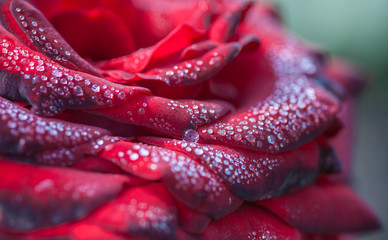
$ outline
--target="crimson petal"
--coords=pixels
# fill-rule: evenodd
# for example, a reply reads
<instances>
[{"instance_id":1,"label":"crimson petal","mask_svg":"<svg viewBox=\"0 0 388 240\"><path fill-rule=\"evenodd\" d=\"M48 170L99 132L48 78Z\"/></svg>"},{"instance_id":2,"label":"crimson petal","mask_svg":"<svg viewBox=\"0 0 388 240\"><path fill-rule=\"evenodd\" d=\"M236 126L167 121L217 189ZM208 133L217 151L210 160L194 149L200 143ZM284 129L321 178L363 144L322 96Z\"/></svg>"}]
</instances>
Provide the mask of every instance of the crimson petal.
<instances>
[{"instance_id":1,"label":"crimson petal","mask_svg":"<svg viewBox=\"0 0 388 240\"><path fill-rule=\"evenodd\" d=\"M44 151L62 148L71 148L91 142L109 134L109 132L99 128L78 124L71 123L59 120L47 119L36 116L28 110L0 97L0 114L2 117L0 120L0 153L18 154L22 153L28 156Z\"/></svg>"},{"instance_id":2,"label":"crimson petal","mask_svg":"<svg viewBox=\"0 0 388 240\"><path fill-rule=\"evenodd\" d=\"M91 75L71 70L60 65L37 52L32 51L17 41L6 36L2 36L0 42L2 49L0 60L4 63L0 65L2 77L1 82L0 94L16 100L27 99L32 106L33 111L40 115L50 116L59 113L67 108L78 109L88 109L109 107L124 103L133 94L137 92L145 92L149 91L142 88L132 87L126 87L111 83L101 78Z\"/></svg>"},{"instance_id":3,"label":"crimson petal","mask_svg":"<svg viewBox=\"0 0 388 240\"><path fill-rule=\"evenodd\" d=\"M152 137L144 137L140 140L150 143L162 146L172 150L181 151L213 172L222 179L228 185L232 192L245 200L251 201L280 195L284 193L314 181L322 171L324 171L333 164L330 159L322 158L322 152L316 142L309 143L293 151L275 155L274 154L240 150L214 145L200 144L177 140L164 139Z\"/></svg>"},{"instance_id":4,"label":"crimson petal","mask_svg":"<svg viewBox=\"0 0 388 240\"><path fill-rule=\"evenodd\" d=\"M95 68L78 55L73 49L53 27L41 12L24 0L12 0L10 7L10 11L12 12L13 16L28 39L27 43L24 36L18 36L23 43L29 45L30 42L43 54L55 61L66 67L78 71L82 71L97 76L102 76Z\"/></svg>"},{"instance_id":5,"label":"crimson petal","mask_svg":"<svg viewBox=\"0 0 388 240\"><path fill-rule=\"evenodd\" d=\"M50 21L56 29L77 52L79 55L97 60L116 58L130 53L135 50L134 41L130 33L125 24L113 12L106 9L95 9L87 11L80 9L71 9L73 10L64 11L54 16Z\"/></svg>"},{"instance_id":6,"label":"crimson petal","mask_svg":"<svg viewBox=\"0 0 388 240\"><path fill-rule=\"evenodd\" d=\"M209 38L216 42L225 42L231 37L235 34L237 28L244 14L249 8L253 2L245 1L232 9L222 14L213 22L209 31Z\"/></svg>"},{"instance_id":7,"label":"crimson petal","mask_svg":"<svg viewBox=\"0 0 388 240\"><path fill-rule=\"evenodd\" d=\"M175 239L176 235L178 218L174 200L162 183L152 183L145 186L131 188L125 192L113 201L105 205L94 213L88 220L89 221L100 225L113 231L133 235L148 237L154 239Z\"/></svg>"},{"instance_id":8,"label":"crimson petal","mask_svg":"<svg viewBox=\"0 0 388 240\"><path fill-rule=\"evenodd\" d=\"M184 86L196 84L208 79L214 76L238 54L241 48L241 46L237 43L226 43L228 44L223 44L216 48L206 53L199 58L185 61L165 68L154 69L143 74L137 74L133 80L141 79L162 81L171 86Z\"/></svg>"},{"instance_id":9,"label":"crimson petal","mask_svg":"<svg viewBox=\"0 0 388 240\"><path fill-rule=\"evenodd\" d=\"M174 196L189 207L206 214L215 218L220 218L232 212L242 203L242 200L232 194L219 177L215 175L210 171L182 153L177 152L163 148L142 144L127 142L118 142L106 147L107 148L98 155L115 163L124 170L136 176L152 180L157 180L161 179Z\"/></svg>"},{"instance_id":10,"label":"crimson petal","mask_svg":"<svg viewBox=\"0 0 388 240\"><path fill-rule=\"evenodd\" d=\"M121 122L143 126L147 127L166 134L174 136L183 136L188 129L194 130L221 117L231 110L232 106L224 102L215 100L211 101L183 100L172 100L155 96L140 95L133 95L126 103L116 107L101 109L91 110L88 112L95 114Z\"/></svg>"},{"instance_id":11,"label":"crimson petal","mask_svg":"<svg viewBox=\"0 0 388 240\"><path fill-rule=\"evenodd\" d=\"M337 234L346 232L353 233L364 231L377 230L380 226L376 217L372 212L359 198L350 188L343 184L326 182L322 182L315 185L305 188L298 192L288 195L281 196L277 198L257 202L257 204L264 206L272 211L289 224L305 232L331 234Z\"/></svg>"},{"instance_id":12,"label":"crimson petal","mask_svg":"<svg viewBox=\"0 0 388 240\"><path fill-rule=\"evenodd\" d=\"M88 173L69 169L46 167L38 167L17 163L1 160L0 191L0 207L2 211L2 218L0 218L0 228L7 229L14 232L21 232L34 230L46 227L58 225L63 223L80 219L105 202L115 197L121 190L125 181L125 177L114 175L92 173Z\"/></svg>"},{"instance_id":13,"label":"crimson petal","mask_svg":"<svg viewBox=\"0 0 388 240\"><path fill-rule=\"evenodd\" d=\"M168 57L173 54L178 52L190 45L197 39L203 36L203 33L198 32L192 27L186 24L182 24L177 27L167 36L162 40L155 45L144 49L140 49L133 53L129 55L114 59L99 63L99 67L103 69L113 69L120 70L131 73L136 73L141 72L152 62Z\"/></svg>"},{"instance_id":14,"label":"crimson petal","mask_svg":"<svg viewBox=\"0 0 388 240\"><path fill-rule=\"evenodd\" d=\"M248 204L244 204L243 206L228 216L220 220L211 223L202 235L204 240L223 240L227 239L229 240L252 239L273 239L296 240L301 240L301 234L297 231L264 209Z\"/></svg>"},{"instance_id":15,"label":"crimson petal","mask_svg":"<svg viewBox=\"0 0 388 240\"><path fill-rule=\"evenodd\" d=\"M199 234L205 231L206 228L211 221L212 219L209 217L194 210L189 208L181 202L177 201L178 214L179 220L179 226L186 231L193 234Z\"/></svg>"},{"instance_id":16,"label":"crimson petal","mask_svg":"<svg viewBox=\"0 0 388 240\"><path fill-rule=\"evenodd\" d=\"M200 132L201 138L213 143L234 146L275 153L296 148L317 136L330 126L339 108L339 102L331 93L320 86L314 80L320 66L311 58L302 44L294 39L276 24L260 14L256 10L247 15L253 18L247 28L261 38L261 43L259 51L239 55L240 59L218 75L218 79L228 79L233 83L240 89L237 103L239 111L232 114L221 122L208 126L203 127ZM239 130L242 138L233 138ZM233 78L244 79L247 81L240 81L232 82ZM244 69L243 73L239 69ZM260 86L259 90L256 86Z\"/></svg>"}]
</instances>

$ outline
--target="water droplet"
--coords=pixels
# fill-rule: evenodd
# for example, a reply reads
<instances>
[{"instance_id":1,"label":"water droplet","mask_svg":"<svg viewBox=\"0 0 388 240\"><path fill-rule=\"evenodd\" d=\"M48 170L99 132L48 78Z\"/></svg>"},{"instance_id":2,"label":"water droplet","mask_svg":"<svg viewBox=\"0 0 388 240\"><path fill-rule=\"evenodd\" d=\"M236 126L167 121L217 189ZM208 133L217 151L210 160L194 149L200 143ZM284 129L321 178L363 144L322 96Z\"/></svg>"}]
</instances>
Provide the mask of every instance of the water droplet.
<instances>
[{"instance_id":1,"label":"water droplet","mask_svg":"<svg viewBox=\"0 0 388 240\"><path fill-rule=\"evenodd\" d=\"M267 138L267 139L270 144L274 144L276 139L275 138L273 135L269 135Z\"/></svg>"},{"instance_id":2,"label":"water droplet","mask_svg":"<svg viewBox=\"0 0 388 240\"><path fill-rule=\"evenodd\" d=\"M199 156L203 154L204 152L201 148L197 148L194 150L195 154Z\"/></svg>"},{"instance_id":3,"label":"water droplet","mask_svg":"<svg viewBox=\"0 0 388 240\"><path fill-rule=\"evenodd\" d=\"M81 87L77 85L77 86L74 87L73 91L76 96L83 96L84 92L83 94L83 91Z\"/></svg>"},{"instance_id":4,"label":"water droplet","mask_svg":"<svg viewBox=\"0 0 388 240\"><path fill-rule=\"evenodd\" d=\"M52 71L52 75L56 77L62 77L63 73L62 75L62 72L56 69Z\"/></svg>"},{"instance_id":5,"label":"water droplet","mask_svg":"<svg viewBox=\"0 0 388 240\"><path fill-rule=\"evenodd\" d=\"M253 143L254 143L256 139L253 135L249 134L245 136L245 139L250 142Z\"/></svg>"},{"instance_id":6,"label":"water droplet","mask_svg":"<svg viewBox=\"0 0 388 240\"><path fill-rule=\"evenodd\" d=\"M123 99L127 96L126 95L124 92L120 92L118 95L118 98Z\"/></svg>"},{"instance_id":7,"label":"water droplet","mask_svg":"<svg viewBox=\"0 0 388 240\"><path fill-rule=\"evenodd\" d=\"M220 129L217 133L221 136L225 136L226 135L226 131L222 129Z\"/></svg>"},{"instance_id":8,"label":"water droplet","mask_svg":"<svg viewBox=\"0 0 388 240\"><path fill-rule=\"evenodd\" d=\"M199 139L199 135L197 131L193 129L189 129L185 131L183 136L183 140L187 142L197 142Z\"/></svg>"},{"instance_id":9,"label":"water droplet","mask_svg":"<svg viewBox=\"0 0 388 240\"><path fill-rule=\"evenodd\" d=\"M37 65L36 70L41 72L45 70L45 67L43 66L38 66Z\"/></svg>"},{"instance_id":10,"label":"water droplet","mask_svg":"<svg viewBox=\"0 0 388 240\"><path fill-rule=\"evenodd\" d=\"M84 79L83 78L81 75L77 74L75 74L74 78L76 81L80 81Z\"/></svg>"},{"instance_id":11,"label":"water droplet","mask_svg":"<svg viewBox=\"0 0 388 240\"><path fill-rule=\"evenodd\" d=\"M143 115L145 113L145 109L144 108L140 108L138 111L139 116L140 115Z\"/></svg>"},{"instance_id":12,"label":"water droplet","mask_svg":"<svg viewBox=\"0 0 388 240\"><path fill-rule=\"evenodd\" d=\"M96 85L98 84L93 84L91 88L92 90L93 91L97 93L101 92L100 91L100 86Z\"/></svg>"},{"instance_id":13,"label":"water droplet","mask_svg":"<svg viewBox=\"0 0 388 240\"><path fill-rule=\"evenodd\" d=\"M130 156L130 160L134 161L138 159L139 157L140 156L136 153L132 153Z\"/></svg>"},{"instance_id":14,"label":"water droplet","mask_svg":"<svg viewBox=\"0 0 388 240\"><path fill-rule=\"evenodd\" d=\"M232 137L237 141L240 141L242 138L241 134L236 134Z\"/></svg>"},{"instance_id":15,"label":"water droplet","mask_svg":"<svg viewBox=\"0 0 388 240\"><path fill-rule=\"evenodd\" d=\"M142 147L139 151L140 156L144 156L145 157L149 155L149 151L147 149L143 148Z\"/></svg>"}]
</instances>

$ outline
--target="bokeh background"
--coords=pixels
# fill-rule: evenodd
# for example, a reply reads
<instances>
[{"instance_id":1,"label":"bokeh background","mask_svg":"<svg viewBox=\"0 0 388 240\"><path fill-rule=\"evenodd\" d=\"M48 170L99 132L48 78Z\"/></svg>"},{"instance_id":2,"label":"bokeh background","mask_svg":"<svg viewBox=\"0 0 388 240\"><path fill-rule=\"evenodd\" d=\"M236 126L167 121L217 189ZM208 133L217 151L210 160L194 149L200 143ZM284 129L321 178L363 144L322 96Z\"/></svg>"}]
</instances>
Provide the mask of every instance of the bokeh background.
<instances>
[{"instance_id":1,"label":"bokeh background","mask_svg":"<svg viewBox=\"0 0 388 240\"><path fill-rule=\"evenodd\" d=\"M388 101L388 0L274 0L281 10L285 24L294 32L306 39L319 45L330 53L346 58L356 63L369 71L370 77L370 83L364 94L359 100L359 106L357 120L356 148L353 185L356 190L369 204L375 211L380 218L384 228L388 228ZM388 230L384 230L376 234L359 237L363 240L388 240Z\"/></svg>"}]
</instances>

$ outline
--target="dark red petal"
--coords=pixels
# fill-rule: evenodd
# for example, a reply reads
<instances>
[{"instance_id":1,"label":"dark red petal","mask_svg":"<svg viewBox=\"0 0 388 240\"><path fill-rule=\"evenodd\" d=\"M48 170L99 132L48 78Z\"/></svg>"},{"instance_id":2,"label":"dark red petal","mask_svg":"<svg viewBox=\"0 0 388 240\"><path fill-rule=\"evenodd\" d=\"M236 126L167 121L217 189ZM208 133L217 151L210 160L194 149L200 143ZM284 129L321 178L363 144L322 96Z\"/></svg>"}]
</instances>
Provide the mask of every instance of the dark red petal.
<instances>
[{"instance_id":1,"label":"dark red petal","mask_svg":"<svg viewBox=\"0 0 388 240\"><path fill-rule=\"evenodd\" d=\"M190 233L197 234L204 232L206 228L211 221L212 219L209 217L194 210L189 208L185 205L178 201L177 202L178 214L179 222L179 226L186 231Z\"/></svg>"},{"instance_id":2,"label":"dark red petal","mask_svg":"<svg viewBox=\"0 0 388 240\"><path fill-rule=\"evenodd\" d=\"M116 107L88 111L91 113L106 117L120 122L144 126L169 135L176 136L183 136L187 130L191 129L194 130L205 124L210 123L224 115L232 109L230 105L224 102L215 100L211 101L183 100L172 100L155 96L139 95L133 95L126 103Z\"/></svg>"},{"instance_id":3,"label":"dark red petal","mask_svg":"<svg viewBox=\"0 0 388 240\"><path fill-rule=\"evenodd\" d=\"M351 174L354 158L353 152L354 154L355 126L355 103L353 99L347 99L343 102L341 111L337 114L342 123L343 122L344 126L339 133L329 140L330 144L334 149L342 166L342 170L339 174L331 175L329 178L342 181L350 181L352 174Z\"/></svg>"},{"instance_id":4,"label":"dark red petal","mask_svg":"<svg viewBox=\"0 0 388 240\"><path fill-rule=\"evenodd\" d=\"M0 94L16 100L25 99L33 106L33 111L40 115L50 116L60 112L68 108L75 109L89 109L110 107L124 103L133 94L139 92L148 92L144 89L135 87L126 87L112 83L92 75L71 70L60 65L39 53L33 51L16 41L6 36L2 36L0 42L2 49L0 70L2 71Z\"/></svg>"},{"instance_id":5,"label":"dark red petal","mask_svg":"<svg viewBox=\"0 0 388 240\"><path fill-rule=\"evenodd\" d=\"M309 234L304 234L303 239L304 240L356 240L355 236L347 235L327 235Z\"/></svg>"},{"instance_id":6,"label":"dark red petal","mask_svg":"<svg viewBox=\"0 0 388 240\"><path fill-rule=\"evenodd\" d=\"M125 24L113 12L106 9L95 9L87 11L80 9L74 9L59 13L52 18L50 20L54 27L81 56L92 58L94 60L98 60L114 58L129 54L135 49L134 42L130 33Z\"/></svg>"},{"instance_id":7,"label":"dark red petal","mask_svg":"<svg viewBox=\"0 0 388 240\"><path fill-rule=\"evenodd\" d=\"M102 128L107 130L114 136L126 137L127 140L132 137L145 135L149 135L146 129L140 127L118 122L114 120L101 117L96 117L95 115L86 113L87 112L82 112L75 110L69 110L58 114L54 118L66 121L76 123Z\"/></svg>"},{"instance_id":8,"label":"dark red petal","mask_svg":"<svg viewBox=\"0 0 388 240\"><path fill-rule=\"evenodd\" d=\"M145 137L140 139L151 144L160 145L169 149L180 151L184 153L191 158L194 159L218 176L226 183L232 192L245 200L251 201L280 195L314 181L327 165L330 165L325 158L322 158L322 153L317 143L313 142L305 145L293 151L275 155L267 153L239 150L215 145L198 144L193 142L157 138L153 137Z\"/></svg>"},{"instance_id":9,"label":"dark red petal","mask_svg":"<svg viewBox=\"0 0 388 240\"><path fill-rule=\"evenodd\" d=\"M47 228L39 230L26 233L12 233L6 230L2 231L0 229L0 239L15 240L46 240L61 239L84 240L106 239L123 240L128 240L128 236L126 236L116 233L110 231L101 226L95 224L87 223L86 221L74 222L76 223L63 224L59 226ZM131 240L145 240L143 239L131 238Z\"/></svg>"},{"instance_id":10,"label":"dark red petal","mask_svg":"<svg viewBox=\"0 0 388 240\"><path fill-rule=\"evenodd\" d=\"M236 57L240 50L240 45L237 43L226 43L208 52L199 58L178 63L165 68L157 68L143 74L140 73L135 76L133 80L142 80L140 79L162 81L171 86L184 86L196 84L208 79L214 76L234 58Z\"/></svg>"},{"instance_id":11,"label":"dark red petal","mask_svg":"<svg viewBox=\"0 0 388 240\"><path fill-rule=\"evenodd\" d=\"M217 44L214 42L209 40L205 40L205 41L198 42L191 45L184 49L181 54L180 59L181 60L187 60L200 57L201 56L212 50L217 47Z\"/></svg>"},{"instance_id":12,"label":"dark red petal","mask_svg":"<svg viewBox=\"0 0 388 240\"><path fill-rule=\"evenodd\" d=\"M163 148L142 144L127 142L119 142L106 147L105 151L102 151L99 156L115 163L125 171L140 177L152 180L162 180L173 195L178 199L189 207L206 214L215 218L220 218L234 211L243 201L232 194L222 180L204 167L200 165L195 161L181 153Z\"/></svg>"},{"instance_id":13,"label":"dark red petal","mask_svg":"<svg viewBox=\"0 0 388 240\"><path fill-rule=\"evenodd\" d=\"M174 200L162 183L152 183L148 185L129 189L113 201L105 205L94 213L88 220L91 222L96 223L113 231L133 235L148 237L154 239L175 239L176 235L178 219L177 212L175 205Z\"/></svg>"},{"instance_id":14,"label":"dark red petal","mask_svg":"<svg viewBox=\"0 0 388 240\"><path fill-rule=\"evenodd\" d=\"M281 218L292 226L306 232L317 233L334 234L375 230L379 229L380 225L375 215L371 211L348 186L341 184L325 183L321 183L316 185L305 188L298 192L267 200L256 202L259 204L266 207L275 213Z\"/></svg>"},{"instance_id":15,"label":"dark red petal","mask_svg":"<svg viewBox=\"0 0 388 240\"><path fill-rule=\"evenodd\" d=\"M122 173L121 169L116 165L103 159L93 156L88 156L83 159L72 165L72 168L81 170L86 171L96 172L105 173L110 173L117 174Z\"/></svg>"},{"instance_id":16,"label":"dark red petal","mask_svg":"<svg viewBox=\"0 0 388 240\"><path fill-rule=\"evenodd\" d=\"M94 155L100 151L106 146L113 143L118 141L120 139L117 137L106 136L92 141L71 147L66 148L59 145L56 149L52 149L43 151L39 153L34 156L34 163L45 165L58 166L69 166L74 164L83 159L87 155Z\"/></svg>"},{"instance_id":17,"label":"dark red petal","mask_svg":"<svg viewBox=\"0 0 388 240\"><path fill-rule=\"evenodd\" d=\"M200 134L203 139L213 143L224 144L275 153L295 148L317 136L330 126L339 108L338 100L328 91L317 85L314 75L319 67L309 55L303 45L276 25L264 17L257 17L258 11L252 11L251 18L256 17L246 31L255 33L261 40L259 51L251 53L242 54L222 72L216 76L220 83L226 82L234 86L239 90L235 102L239 110L221 122L203 128ZM234 136L239 130L242 137L234 140Z\"/></svg>"},{"instance_id":18,"label":"dark red petal","mask_svg":"<svg viewBox=\"0 0 388 240\"><path fill-rule=\"evenodd\" d=\"M0 218L0 228L7 229L10 231L19 232L29 231L61 224L67 222L81 219L102 204L116 196L121 190L126 178L116 175L89 173L62 168L44 167L38 167L17 163L1 160L0 165L2 174L0 176L0 204L2 211L2 218Z\"/></svg>"},{"instance_id":19,"label":"dark red petal","mask_svg":"<svg viewBox=\"0 0 388 240\"><path fill-rule=\"evenodd\" d=\"M248 1L243 1L243 2L234 7L230 10L228 10L220 16L213 22L209 31L209 36L210 40L217 42L224 42L228 41L228 39L234 35L243 15L248 9L252 3Z\"/></svg>"},{"instance_id":20,"label":"dark red petal","mask_svg":"<svg viewBox=\"0 0 388 240\"><path fill-rule=\"evenodd\" d=\"M22 153L27 156L47 150L51 150L61 148L70 148L89 143L110 133L100 128L71 123L59 120L42 118L35 115L28 110L17 105L5 99L0 97L0 115L2 116L0 120L0 153L17 154L21 154Z\"/></svg>"},{"instance_id":21,"label":"dark red petal","mask_svg":"<svg viewBox=\"0 0 388 240\"><path fill-rule=\"evenodd\" d=\"M35 8L26 1L22 0L13 0L10 6L10 9L19 26L27 37L29 42L26 42L26 38L23 36L17 36L24 44L28 44L30 42L43 54L55 61L66 67L78 71L82 71L97 76L101 76L101 74L91 65L79 56L73 49L53 27L41 12Z\"/></svg>"},{"instance_id":22,"label":"dark red petal","mask_svg":"<svg viewBox=\"0 0 388 240\"><path fill-rule=\"evenodd\" d=\"M302 239L301 234L296 230L291 227L266 210L252 205L245 204L227 217L211 223L202 235L204 240L223 240L227 239L229 240L252 239L273 239L294 240L298 240Z\"/></svg>"},{"instance_id":23,"label":"dark red petal","mask_svg":"<svg viewBox=\"0 0 388 240\"><path fill-rule=\"evenodd\" d=\"M150 64L156 61L170 56L193 44L195 40L203 36L203 33L198 32L192 27L188 25L184 24L174 29L171 33L162 40L155 45L144 49L140 49L130 55L106 61L99 64L99 67L103 69L116 69L125 71L131 73L136 73L141 72Z\"/></svg>"},{"instance_id":24,"label":"dark red petal","mask_svg":"<svg viewBox=\"0 0 388 240\"><path fill-rule=\"evenodd\" d=\"M11 11L11 4L14 0L5 0L0 3L0 10L1 14L0 15L1 23L2 27L3 27L9 31L10 35L15 35L30 48L36 50L36 48L30 41L23 31L20 27L12 12Z\"/></svg>"}]
</instances>

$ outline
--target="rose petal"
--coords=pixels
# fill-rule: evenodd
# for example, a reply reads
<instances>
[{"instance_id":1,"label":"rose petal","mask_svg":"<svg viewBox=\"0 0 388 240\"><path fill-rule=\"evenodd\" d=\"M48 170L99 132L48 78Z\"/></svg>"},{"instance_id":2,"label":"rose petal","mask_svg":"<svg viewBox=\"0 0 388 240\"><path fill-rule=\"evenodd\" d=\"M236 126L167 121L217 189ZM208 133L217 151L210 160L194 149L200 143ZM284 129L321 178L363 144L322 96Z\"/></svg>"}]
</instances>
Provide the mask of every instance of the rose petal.
<instances>
[{"instance_id":1,"label":"rose petal","mask_svg":"<svg viewBox=\"0 0 388 240\"><path fill-rule=\"evenodd\" d=\"M131 73L136 73L141 72L150 64L161 59L168 57L180 51L193 43L197 39L203 36L203 33L198 32L192 27L188 25L184 24L177 27L167 36L162 40L155 45L144 49L140 49L132 54L100 63L99 67L103 69L116 69L125 71Z\"/></svg>"},{"instance_id":2,"label":"rose petal","mask_svg":"<svg viewBox=\"0 0 388 240\"><path fill-rule=\"evenodd\" d=\"M58 113L68 108L75 109L84 109L103 108L118 105L124 103L133 94L139 92L148 92L145 89L136 87L126 87L111 83L103 79L84 73L78 72L65 68L37 52L31 50L12 39L6 36L0 38L0 43L2 47L2 52L0 59L3 63L0 67L2 71L0 94L16 100L25 99L33 106L32 110L36 113L40 115L50 116Z\"/></svg>"},{"instance_id":3,"label":"rose petal","mask_svg":"<svg viewBox=\"0 0 388 240\"><path fill-rule=\"evenodd\" d=\"M377 230L380 225L376 217L368 207L360 200L358 196L345 185L341 184L337 184L329 183L321 183L305 188L300 191L289 195L285 195L277 198L257 202L257 204L264 206L272 211L289 224L305 232L317 233L334 234Z\"/></svg>"},{"instance_id":4,"label":"rose petal","mask_svg":"<svg viewBox=\"0 0 388 240\"><path fill-rule=\"evenodd\" d=\"M213 22L209 31L209 36L210 40L217 42L226 42L230 37L234 35L239 24L242 18L243 13L244 13L248 10L252 3L253 2L245 1L236 6L233 10L227 11L220 16Z\"/></svg>"},{"instance_id":5,"label":"rose petal","mask_svg":"<svg viewBox=\"0 0 388 240\"><path fill-rule=\"evenodd\" d=\"M55 227L48 228L26 233L13 233L5 231L0 231L0 238L4 239L21 240L37 240L35 239L44 240L61 239L84 240L107 239L124 240L128 239L128 236L121 235L110 231L101 226L94 224L87 223L84 221L80 222L65 224ZM130 238L136 240L143 240L145 239L140 239Z\"/></svg>"},{"instance_id":6,"label":"rose petal","mask_svg":"<svg viewBox=\"0 0 388 240\"><path fill-rule=\"evenodd\" d=\"M212 222L202 235L203 240L211 240L226 239L230 240L249 239L274 239L297 240L301 239L301 236L299 232L280 220L274 215L263 209L256 206L245 204L243 206L225 218Z\"/></svg>"},{"instance_id":7,"label":"rose petal","mask_svg":"<svg viewBox=\"0 0 388 240\"><path fill-rule=\"evenodd\" d=\"M127 142L119 142L105 148L105 151L101 152L99 156L111 161L121 167L123 170L140 177L152 180L163 180L170 192L178 199L189 207L206 214L215 218L220 218L234 211L243 201L232 194L219 177L218 177L192 159L181 153L163 148L142 144Z\"/></svg>"},{"instance_id":8,"label":"rose petal","mask_svg":"<svg viewBox=\"0 0 388 240\"><path fill-rule=\"evenodd\" d=\"M273 154L233 149L215 145L200 144L192 142L151 137L143 137L141 140L151 144L162 146L173 150L182 152L210 170L225 182L233 193L245 200L251 201L280 195L284 193L312 182L317 178L321 171L325 171L326 167L331 165L328 159L322 158L322 152L316 142L304 145L296 150L282 154L273 155Z\"/></svg>"},{"instance_id":9,"label":"rose petal","mask_svg":"<svg viewBox=\"0 0 388 240\"><path fill-rule=\"evenodd\" d=\"M87 155L93 155L97 153L103 149L107 145L118 141L120 139L117 137L106 136L83 144L82 144L67 148L65 147L59 146L55 149L46 150L39 153L34 156L33 162L41 165L62 166L69 166L74 164L83 159Z\"/></svg>"},{"instance_id":10,"label":"rose petal","mask_svg":"<svg viewBox=\"0 0 388 240\"><path fill-rule=\"evenodd\" d=\"M82 71L97 76L101 76L101 74L91 65L79 56L73 49L53 27L39 10L35 8L26 1L20 0L12 0L10 6L10 10L14 18L17 22L19 26L18 26L24 33L23 35L27 36L27 42L24 36L17 35L22 42L29 45L30 42L42 53L51 59L66 67L78 71ZM15 32L16 34L20 34L19 32Z\"/></svg>"},{"instance_id":11,"label":"rose petal","mask_svg":"<svg viewBox=\"0 0 388 240\"><path fill-rule=\"evenodd\" d=\"M1 160L0 163L1 172L0 179L0 207L2 214L2 218L0 218L0 228L8 229L9 231L20 232L29 231L57 225L82 218L99 206L105 202L115 197L122 188L125 181L124 177L113 175L90 173L61 168L43 167L38 167L17 163Z\"/></svg>"},{"instance_id":12,"label":"rose petal","mask_svg":"<svg viewBox=\"0 0 388 240\"><path fill-rule=\"evenodd\" d=\"M130 53L135 50L134 41L128 29L121 19L116 16L112 11L105 9L95 9L87 11L80 9L74 9L59 13L50 20L54 27L81 56L89 57L95 60L109 59L119 57Z\"/></svg>"},{"instance_id":13,"label":"rose petal","mask_svg":"<svg viewBox=\"0 0 388 240\"><path fill-rule=\"evenodd\" d=\"M139 95L133 95L126 103L116 107L97 110L91 110L88 112L95 114L121 122L126 123L144 126L169 135L178 136L183 136L188 129L194 130L221 117L231 110L232 107L227 103L220 101L173 100L155 96Z\"/></svg>"},{"instance_id":14,"label":"rose petal","mask_svg":"<svg viewBox=\"0 0 388 240\"><path fill-rule=\"evenodd\" d=\"M177 210L172 197L162 183L152 183L148 185L129 189L113 201L105 205L99 209L90 217L89 221L93 222L117 232L133 235L148 237L154 239L175 239L177 228L177 220L178 222Z\"/></svg>"},{"instance_id":15,"label":"rose petal","mask_svg":"<svg viewBox=\"0 0 388 240\"><path fill-rule=\"evenodd\" d=\"M212 77L218 73L223 68L235 57L236 57L240 50L239 44L235 43L226 43L206 53L199 58L185 61L165 68L154 69L143 74L140 73L136 75L133 80L139 80L143 79L150 80L162 81L169 85L174 87L191 85L199 83Z\"/></svg>"},{"instance_id":16,"label":"rose petal","mask_svg":"<svg viewBox=\"0 0 388 240\"><path fill-rule=\"evenodd\" d=\"M197 234L204 232L206 228L211 221L211 218L194 210L189 208L185 205L178 201L177 202L178 214L179 222L179 226L186 231L190 233Z\"/></svg>"},{"instance_id":17,"label":"rose petal","mask_svg":"<svg viewBox=\"0 0 388 240\"><path fill-rule=\"evenodd\" d=\"M0 97L0 114L2 117L0 120L0 153L19 154L24 154L26 157L43 151L61 148L70 148L89 143L102 137L109 134L109 132L99 128L83 125L71 123L59 120L41 118L35 115L28 110L17 105L5 99Z\"/></svg>"},{"instance_id":18,"label":"rose petal","mask_svg":"<svg viewBox=\"0 0 388 240\"><path fill-rule=\"evenodd\" d=\"M200 57L201 56L212 50L217 47L217 44L214 42L209 40L205 40L205 41L198 42L191 45L185 48L182 52L180 58L180 60L187 60Z\"/></svg>"},{"instance_id":19,"label":"rose petal","mask_svg":"<svg viewBox=\"0 0 388 240\"><path fill-rule=\"evenodd\" d=\"M228 82L235 85L239 93L235 102L239 110L220 122L212 125L203 127L200 132L201 138L213 143L235 146L274 153L293 149L321 134L324 130L330 126L339 107L338 100L329 92L316 84L313 80L318 67L305 50L304 46L286 33L279 26L261 15L256 16L257 12L252 10L250 24L247 28L261 38L261 43L259 51L242 54L223 71L217 77L220 82ZM229 127L241 129L242 138L238 140L234 139L232 134L227 133ZM242 79L236 82L235 79Z\"/></svg>"}]
</instances>

